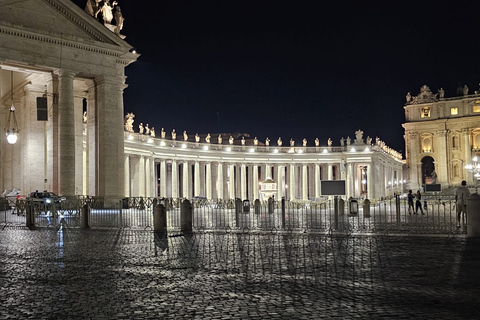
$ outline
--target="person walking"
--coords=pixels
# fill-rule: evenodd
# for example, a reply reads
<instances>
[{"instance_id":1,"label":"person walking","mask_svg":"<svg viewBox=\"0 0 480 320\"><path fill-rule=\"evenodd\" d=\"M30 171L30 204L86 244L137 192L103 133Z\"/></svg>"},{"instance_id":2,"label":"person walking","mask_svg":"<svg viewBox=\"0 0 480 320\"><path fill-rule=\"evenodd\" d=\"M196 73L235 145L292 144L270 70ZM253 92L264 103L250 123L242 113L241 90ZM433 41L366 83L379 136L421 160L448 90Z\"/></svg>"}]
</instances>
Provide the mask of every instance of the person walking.
<instances>
[{"instance_id":1,"label":"person walking","mask_svg":"<svg viewBox=\"0 0 480 320\"><path fill-rule=\"evenodd\" d=\"M421 203L421 195L420 190L417 190L417 192L415 196L416 200L415 205L415 214L418 214L419 207L423 216L424 214Z\"/></svg>"},{"instance_id":2,"label":"person walking","mask_svg":"<svg viewBox=\"0 0 480 320\"><path fill-rule=\"evenodd\" d=\"M462 181L461 186L457 188L455 196L456 205L457 219L457 227L461 227L461 216L462 212L466 215L467 200L470 196L470 192L466 186L466 180Z\"/></svg>"},{"instance_id":3,"label":"person walking","mask_svg":"<svg viewBox=\"0 0 480 320\"><path fill-rule=\"evenodd\" d=\"M414 212L414 196L412 190L409 190L409 192L407 196L408 200L408 213L411 215L412 212Z\"/></svg>"}]
</instances>

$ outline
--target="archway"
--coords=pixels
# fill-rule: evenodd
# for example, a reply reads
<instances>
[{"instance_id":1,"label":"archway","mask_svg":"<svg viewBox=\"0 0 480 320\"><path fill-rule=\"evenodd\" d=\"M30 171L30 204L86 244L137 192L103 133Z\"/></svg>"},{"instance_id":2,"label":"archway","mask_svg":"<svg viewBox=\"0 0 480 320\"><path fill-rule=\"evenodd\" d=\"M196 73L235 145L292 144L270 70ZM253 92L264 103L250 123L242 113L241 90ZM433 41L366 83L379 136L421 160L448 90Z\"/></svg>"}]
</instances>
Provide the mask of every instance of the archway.
<instances>
[{"instance_id":1,"label":"archway","mask_svg":"<svg viewBox=\"0 0 480 320\"><path fill-rule=\"evenodd\" d=\"M429 184L433 183L432 178L432 174L435 170L435 167L434 160L431 156L427 156L423 158L422 157L421 163L422 161L422 184Z\"/></svg>"}]
</instances>

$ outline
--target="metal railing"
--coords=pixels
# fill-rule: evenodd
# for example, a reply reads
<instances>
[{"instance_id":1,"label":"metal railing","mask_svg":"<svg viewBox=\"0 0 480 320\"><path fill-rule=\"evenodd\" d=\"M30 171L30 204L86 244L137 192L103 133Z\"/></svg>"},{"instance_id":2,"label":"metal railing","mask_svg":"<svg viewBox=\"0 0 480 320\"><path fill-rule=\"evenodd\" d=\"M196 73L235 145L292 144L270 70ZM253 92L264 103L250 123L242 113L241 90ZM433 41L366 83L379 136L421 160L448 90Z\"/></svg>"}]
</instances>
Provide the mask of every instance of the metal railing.
<instances>
[{"instance_id":1,"label":"metal railing","mask_svg":"<svg viewBox=\"0 0 480 320\"><path fill-rule=\"evenodd\" d=\"M269 202L261 201L248 202L237 200L222 200L192 199L193 223L193 230L272 231L276 230L314 232L394 233L445 234L463 234L466 230L465 225L466 217L462 217L461 226L458 228L455 203L452 199L435 197L422 201L423 215L419 210L418 215L408 211L407 199L397 197L382 201L373 201L366 207L363 201L346 201L342 204L335 205L334 198L318 202L307 202L285 201L283 209L282 201ZM157 203L165 205L166 210L167 226L169 230L180 231L181 199L165 199L136 197L126 198L106 209L101 199L89 197L78 197L76 201L52 205L48 205L42 202L28 202L24 200L18 200L13 208L0 208L0 227L26 225L28 209L33 213L35 227L53 227L62 224L72 228L80 227L83 213L82 207L87 206L88 225L93 228L126 228L152 230L154 208Z\"/></svg>"}]
</instances>

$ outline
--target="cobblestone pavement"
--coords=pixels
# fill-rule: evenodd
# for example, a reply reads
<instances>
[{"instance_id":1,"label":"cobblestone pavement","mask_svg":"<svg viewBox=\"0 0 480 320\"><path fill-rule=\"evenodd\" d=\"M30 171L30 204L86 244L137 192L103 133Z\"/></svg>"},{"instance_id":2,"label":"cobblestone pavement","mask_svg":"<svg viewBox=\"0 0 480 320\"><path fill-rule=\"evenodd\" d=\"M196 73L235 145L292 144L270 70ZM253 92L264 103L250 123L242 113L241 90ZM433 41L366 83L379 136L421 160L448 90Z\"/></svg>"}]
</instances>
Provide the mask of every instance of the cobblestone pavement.
<instances>
[{"instance_id":1,"label":"cobblestone pavement","mask_svg":"<svg viewBox=\"0 0 480 320\"><path fill-rule=\"evenodd\" d=\"M174 234L156 234L146 231L118 230L89 230L58 228L45 228L32 231L17 227L6 227L0 234L0 319L319 319L480 319L480 240L473 240L462 237L434 237L367 235L362 236L288 233L255 233L241 234L199 233L189 236Z\"/></svg>"}]
</instances>

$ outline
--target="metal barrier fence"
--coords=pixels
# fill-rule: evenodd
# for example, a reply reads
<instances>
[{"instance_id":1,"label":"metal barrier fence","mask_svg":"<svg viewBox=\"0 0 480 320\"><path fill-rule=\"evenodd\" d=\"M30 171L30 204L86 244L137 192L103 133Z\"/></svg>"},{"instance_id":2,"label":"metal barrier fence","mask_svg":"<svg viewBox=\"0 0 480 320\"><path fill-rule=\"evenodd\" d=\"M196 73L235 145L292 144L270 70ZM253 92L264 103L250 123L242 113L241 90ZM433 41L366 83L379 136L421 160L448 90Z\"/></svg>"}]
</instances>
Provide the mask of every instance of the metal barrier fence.
<instances>
[{"instance_id":1,"label":"metal barrier fence","mask_svg":"<svg viewBox=\"0 0 480 320\"><path fill-rule=\"evenodd\" d=\"M458 227L454 201L450 199L430 198L421 203L423 212L409 212L407 200L397 197L383 201L373 201L368 205L361 201L346 201L335 204L333 199L317 202L305 202L285 201L283 209L281 200L271 203L258 201L252 202L229 200L220 200L192 199L193 221L193 230L228 230L251 231L259 230L268 231L278 230L312 232L327 232L340 231L364 233L377 233L462 234L466 232L464 215ZM181 199L127 198L105 209L101 200L90 197L79 197L75 202L65 202L60 205L48 205L42 202L28 202L24 200L18 200L13 208L0 208L0 227L25 225L28 208L33 211L35 227L55 227L61 224L71 227L81 227L82 207L87 205L88 223L91 228L124 228L153 230L153 215L155 204L160 203L166 207L167 225L169 230L180 231Z\"/></svg>"}]
</instances>

